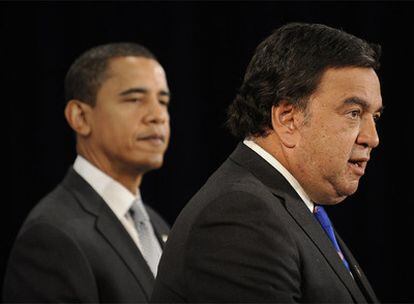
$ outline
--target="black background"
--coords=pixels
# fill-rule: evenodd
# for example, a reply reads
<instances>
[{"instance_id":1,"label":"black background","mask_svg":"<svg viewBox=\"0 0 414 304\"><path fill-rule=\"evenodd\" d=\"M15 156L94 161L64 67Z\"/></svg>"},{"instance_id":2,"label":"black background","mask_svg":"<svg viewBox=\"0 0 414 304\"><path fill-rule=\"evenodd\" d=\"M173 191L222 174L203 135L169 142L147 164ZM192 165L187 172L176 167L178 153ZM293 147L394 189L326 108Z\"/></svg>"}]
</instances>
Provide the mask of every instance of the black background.
<instances>
[{"instance_id":1,"label":"black background","mask_svg":"<svg viewBox=\"0 0 414 304\"><path fill-rule=\"evenodd\" d=\"M228 134L224 126L226 109L236 92L255 47L277 27L291 21L322 23L339 28L372 42L380 43L383 48L382 65L380 74L385 112L378 126L381 143L374 153L358 192L343 203L328 209L334 224L362 265L380 299L385 302L414 302L413 205L413 161L411 144L413 132L414 3L368 2L191 2L83 2L4 3L0 4L1 17L0 24L1 100L3 167L2 190L0 278L2 276L11 246L22 222L33 205L60 181L75 158L74 138L64 119L63 78L71 62L85 50L98 44L120 41L131 41L142 43L155 53L166 71L172 95L171 110L172 138L163 169L147 174L141 187L144 198L172 224L177 215L189 199L233 149L238 142Z\"/></svg>"}]
</instances>

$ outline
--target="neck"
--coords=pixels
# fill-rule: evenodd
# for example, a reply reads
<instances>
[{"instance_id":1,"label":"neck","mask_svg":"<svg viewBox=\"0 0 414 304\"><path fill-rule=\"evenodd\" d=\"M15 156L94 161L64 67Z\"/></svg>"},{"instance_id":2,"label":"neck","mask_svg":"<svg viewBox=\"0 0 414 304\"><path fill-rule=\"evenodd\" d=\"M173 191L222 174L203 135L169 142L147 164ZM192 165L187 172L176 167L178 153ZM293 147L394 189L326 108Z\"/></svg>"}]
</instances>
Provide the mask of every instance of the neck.
<instances>
[{"instance_id":1,"label":"neck","mask_svg":"<svg viewBox=\"0 0 414 304\"><path fill-rule=\"evenodd\" d=\"M140 187L144 173L133 169L132 167L109 159L101 155L94 153L90 149L86 149L81 145L77 145L77 153L80 155L100 170L121 184L130 191L133 195L137 195L138 188Z\"/></svg>"},{"instance_id":2,"label":"neck","mask_svg":"<svg viewBox=\"0 0 414 304\"><path fill-rule=\"evenodd\" d=\"M262 148L269 153L281 163L285 169L286 168L293 176L292 172L291 167L288 156L286 153L285 149L283 149L282 143L277 139L277 135L275 133L271 133L265 137L256 137L252 139L254 142Z\"/></svg>"}]
</instances>

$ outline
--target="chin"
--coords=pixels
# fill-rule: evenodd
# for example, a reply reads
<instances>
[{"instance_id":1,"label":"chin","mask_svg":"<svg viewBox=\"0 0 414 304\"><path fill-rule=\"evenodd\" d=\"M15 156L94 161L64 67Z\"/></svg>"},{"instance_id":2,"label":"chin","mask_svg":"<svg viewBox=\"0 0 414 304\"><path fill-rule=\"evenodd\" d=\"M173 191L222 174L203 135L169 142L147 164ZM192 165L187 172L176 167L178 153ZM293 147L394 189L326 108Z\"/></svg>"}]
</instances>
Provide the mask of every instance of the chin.
<instances>
[{"instance_id":1,"label":"chin","mask_svg":"<svg viewBox=\"0 0 414 304\"><path fill-rule=\"evenodd\" d=\"M328 203L326 204L329 205L335 205L340 203L346 199L348 197L346 196L342 196L338 197L335 197L337 198L333 199Z\"/></svg>"},{"instance_id":2,"label":"chin","mask_svg":"<svg viewBox=\"0 0 414 304\"><path fill-rule=\"evenodd\" d=\"M358 181L356 184L352 183L352 184L342 188L338 189L336 189L336 197L332 199L331 205L334 205L339 203L346 199L349 196L353 194L357 191L358 185Z\"/></svg>"},{"instance_id":3,"label":"chin","mask_svg":"<svg viewBox=\"0 0 414 304\"><path fill-rule=\"evenodd\" d=\"M347 195L348 196L352 195L353 194L357 191L359 184L359 180L355 180L357 181L352 182L346 187L345 192Z\"/></svg>"},{"instance_id":4,"label":"chin","mask_svg":"<svg viewBox=\"0 0 414 304\"><path fill-rule=\"evenodd\" d=\"M163 164L163 159L161 158L162 159L157 159L149 160L145 162L141 162L135 166L141 171L147 172L161 168Z\"/></svg>"},{"instance_id":5,"label":"chin","mask_svg":"<svg viewBox=\"0 0 414 304\"><path fill-rule=\"evenodd\" d=\"M318 204L323 205L335 205L340 203L344 200L345 200L347 196L339 196L338 194L336 195L332 195L328 197L325 197L325 198L318 201Z\"/></svg>"},{"instance_id":6,"label":"chin","mask_svg":"<svg viewBox=\"0 0 414 304\"><path fill-rule=\"evenodd\" d=\"M319 204L328 205L335 205L345 200L349 196L355 193L358 187L358 181L352 181L354 182L342 183L334 183L336 184L331 183L329 188L325 188L325 192L320 192L318 197L314 200Z\"/></svg>"}]
</instances>

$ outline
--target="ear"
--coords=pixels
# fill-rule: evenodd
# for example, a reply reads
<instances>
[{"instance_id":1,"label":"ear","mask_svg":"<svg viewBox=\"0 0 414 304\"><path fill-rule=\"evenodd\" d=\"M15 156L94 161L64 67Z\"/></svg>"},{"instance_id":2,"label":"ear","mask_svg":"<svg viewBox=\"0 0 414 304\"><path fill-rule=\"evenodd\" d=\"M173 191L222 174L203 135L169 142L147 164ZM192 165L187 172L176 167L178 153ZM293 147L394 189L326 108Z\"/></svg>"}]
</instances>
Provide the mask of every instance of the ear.
<instances>
[{"instance_id":1,"label":"ear","mask_svg":"<svg viewBox=\"0 0 414 304\"><path fill-rule=\"evenodd\" d=\"M91 110L91 106L81 101L77 100L70 100L67 104L64 111L65 116L68 123L74 131L78 134L82 136L88 136L91 132L91 128L89 120L88 115Z\"/></svg>"},{"instance_id":2,"label":"ear","mask_svg":"<svg viewBox=\"0 0 414 304\"><path fill-rule=\"evenodd\" d=\"M299 137L299 133L297 129L297 119L298 109L293 105L286 102L282 101L276 106L272 106L271 116L272 122L272 126L274 131L279 137L283 145L289 148L294 148L297 144Z\"/></svg>"}]
</instances>

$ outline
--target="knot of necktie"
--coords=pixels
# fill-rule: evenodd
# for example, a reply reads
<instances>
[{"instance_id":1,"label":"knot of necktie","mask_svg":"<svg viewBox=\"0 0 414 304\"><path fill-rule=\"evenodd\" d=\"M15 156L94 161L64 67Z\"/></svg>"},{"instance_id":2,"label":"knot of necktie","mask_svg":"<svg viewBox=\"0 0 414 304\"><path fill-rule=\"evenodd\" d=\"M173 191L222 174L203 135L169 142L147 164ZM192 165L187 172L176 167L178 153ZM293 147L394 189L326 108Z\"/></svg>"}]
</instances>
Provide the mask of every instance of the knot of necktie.
<instances>
[{"instance_id":1,"label":"knot of necktie","mask_svg":"<svg viewBox=\"0 0 414 304\"><path fill-rule=\"evenodd\" d=\"M143 206L142 202L135 200L134 201L129 210L129 212L131 216L136 224L140 223L146 223L150 221L149 217L146 211L144 206Z\"/></svg>"}]
</instances>

